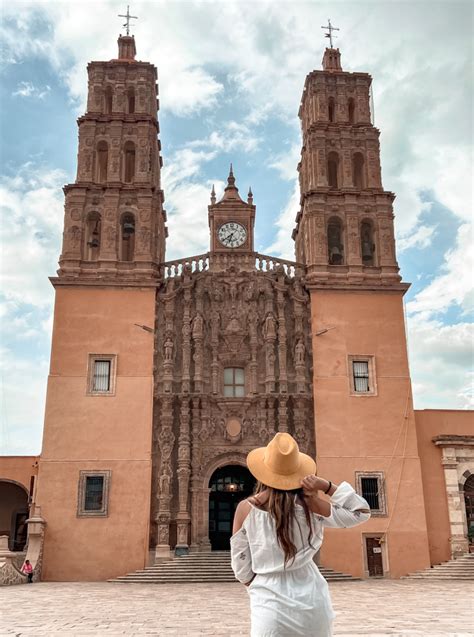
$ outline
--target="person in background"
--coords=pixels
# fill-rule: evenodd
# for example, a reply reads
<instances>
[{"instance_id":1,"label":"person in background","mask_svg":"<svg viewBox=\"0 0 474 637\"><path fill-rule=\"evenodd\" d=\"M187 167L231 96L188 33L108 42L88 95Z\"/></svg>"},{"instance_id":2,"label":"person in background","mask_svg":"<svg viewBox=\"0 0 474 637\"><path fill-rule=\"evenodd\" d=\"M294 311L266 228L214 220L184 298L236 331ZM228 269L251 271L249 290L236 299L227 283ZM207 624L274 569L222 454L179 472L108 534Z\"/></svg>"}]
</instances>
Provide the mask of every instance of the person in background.
<instances>
[{"instance_id":1,"label":"person in background","mask_svg":"<svg viewBox=\"0 0 474 637\"><path fill-rule=\"evenodd\" d=\"M25 561L21 569L21 572L26 575L28 579L28 583L33 583L33 568L29 560L25 560Z\"/></svg>"},{"instance_id":2,"label":"person in background","mask_svg":"<svg viewBox=\"0 0 474 637\"><path fill-rule=\"evenodd\" d=\"M331 637L334 616L327 582L320 573L312 558L322 545L324 527L340 528L353 527L370 519L370 506L346 481L337 486L329 480L316 476L316 463L311 457L300 452L297 444L290 434L281 432L276 434L267 446L252 450L247 457L247 466L257 481L255 496L239 502L235 513L231 543L232 568L237 579L248 587L251 611L251 637ZM330 502L317 496L320 489L330 497Z\"/></svg>"}]
</instances>

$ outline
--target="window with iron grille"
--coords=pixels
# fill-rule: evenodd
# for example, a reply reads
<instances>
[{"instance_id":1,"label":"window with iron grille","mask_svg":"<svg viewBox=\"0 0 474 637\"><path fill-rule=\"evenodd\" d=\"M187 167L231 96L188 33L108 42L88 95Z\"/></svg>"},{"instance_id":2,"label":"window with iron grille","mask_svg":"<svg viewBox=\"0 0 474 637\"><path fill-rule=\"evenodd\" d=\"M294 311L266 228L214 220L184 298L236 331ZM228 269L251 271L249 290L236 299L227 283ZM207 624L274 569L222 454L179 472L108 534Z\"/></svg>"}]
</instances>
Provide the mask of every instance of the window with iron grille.
<instances>
[{"instance_id":1,"label":"window with iron grille","mask_svg":"<svg viewBox=\"0 0 474 637\"><path fill-rule=\"evenodd\" d=\"M367 502L370 508L372 516L379 517L387 515L387 505L386 500L384 476L383 472L377 471L372 472L355 472L356 482L356 490Z\"/></svg>"},{"instance_id":2,"label":"window with iron grille","mask_svg":"<svg viewBox=\"0 0 474 637\"><path fill-rule=\"evenodd\" d=\"M224 397L241 397L245 396L245 387L244 368L224 368Z\"/></svg>"},{"instance_id":3,"label":"window with iron grille","mask_svg":"<svg viewBox=\"0 0 474 637\"><path fill-rule=\"evenodd\" d=\"M348 375L351 395L356 396L377 396L377 384L375 364L375 357L371 355L348 355Z\"/></svg>"},{"instance_id":4,"label":"window with iron grille","mask_svg":"<svg viewBox=\"0 0 474 637\"><path fill-rule=\"evenodd\" d=\"M111 360L94 360L94 369L92 383L92 390L98 392L108 392L110 389L110 384Z\"/></svg>"},{"instance_id":5,"label":"window with iron grille","mask_svg":"<svg viewBox=\"0 0 474 637\"><path fill-rule=\"evenodd\" d=\"M106 517L108 514L108 496L111 472L110 470L94 470L96 471L81 470L79 473L78 498L77 517L95 517L93 516Z\"/></svg>"},{"instance_id":6,"label":"window with iron grille","mask_svg":"<svg viewBox=\"0 0 474 637\"><path fill-rule=\"evenodd\" d=\"M355 360L352 362L353 370L354 388L356 392L370 392L369 377L369 361L357 361Z\"/></svg>"},{"instance_id":7,"label":"window with iron grille","mask_svg":"<svg viewBox=\"0 0 474 637\"><path fill-rule=\"evenodd\" d=\"M112 354L89 354L87 390L88 395L105 396L111 396L115 394L116 361L117 356Z\"/></svg>"},{"instance_id":8,"label":"window with iron grille","mask_svg":"<svg viewBox=\"0 0 474 637\"><path fill-rule=\"evenodd\" d=\"M373 477L361 477L361 485L362 495L369 505L371 509L379 510L380 506L379 505L378 479Z\"/></svg>"},{"instance_id":9,"label":"window with iron grille","mask_svg":"<svg viewBox=\"0 0 474 637\"><path fill-rule=\"evenodd\" d=\"M84 511L96 511L101 510L103 506L104 484L104 476L86 476L84 507Z\"/></svg>"}]
</instances>

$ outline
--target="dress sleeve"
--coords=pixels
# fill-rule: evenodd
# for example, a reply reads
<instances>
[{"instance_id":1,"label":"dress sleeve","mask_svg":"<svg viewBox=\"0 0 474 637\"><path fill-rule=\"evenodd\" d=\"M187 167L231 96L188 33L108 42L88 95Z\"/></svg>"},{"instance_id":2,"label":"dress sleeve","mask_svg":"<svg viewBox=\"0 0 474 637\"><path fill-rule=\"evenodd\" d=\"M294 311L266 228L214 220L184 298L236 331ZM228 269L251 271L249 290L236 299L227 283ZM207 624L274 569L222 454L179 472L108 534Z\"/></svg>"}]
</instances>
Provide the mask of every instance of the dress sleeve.
<instances>
[{"instance_id":1,"label":"dress sleeve","mask_svg":"<svg viewBox=\"0 0 474 637\"><path fill-rule=\"evenodd\" d=\"M330 517L318 516L324 527L337 528L347 528L356 526L367 521L370 517L370 513L363 513L361 509L371 510L366 500L356 493L351 485L346 482L342 482L331 497L331 512Z\"/></svg>"},{"instance_id":2,"label":"dress sleeve","mask_svg":"<svg viewBox=\"0 0 474 637\"><path fill-rule=\"evenodd\" d=\"M236 579L245 584L249 583L255 575L252 569L252 562L250 549L246 529L242 527L230 538L231 552L231 563Z\"/></svg>"}]
</instances>

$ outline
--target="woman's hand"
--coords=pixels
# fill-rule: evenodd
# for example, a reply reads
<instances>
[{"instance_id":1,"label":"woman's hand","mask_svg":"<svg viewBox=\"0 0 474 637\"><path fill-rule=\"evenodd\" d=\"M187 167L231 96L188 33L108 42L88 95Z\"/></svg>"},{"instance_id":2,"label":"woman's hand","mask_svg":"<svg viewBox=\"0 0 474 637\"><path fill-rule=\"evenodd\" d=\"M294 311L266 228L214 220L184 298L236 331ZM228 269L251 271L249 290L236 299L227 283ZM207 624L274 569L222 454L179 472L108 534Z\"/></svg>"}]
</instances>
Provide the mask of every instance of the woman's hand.
<instances>
[{"instance_id":1,"label":"woman's hand","mask_svg":"<svg viewBox=\"0 0 474 637\"><path fill-rule=\"evenodd\" d=\"M306 495L316 495L319 490L326 491L329 485L329 481L323 478L319 477L315 475L307 475L302 481L302 487Z\"/></svg>"}]
</instances>

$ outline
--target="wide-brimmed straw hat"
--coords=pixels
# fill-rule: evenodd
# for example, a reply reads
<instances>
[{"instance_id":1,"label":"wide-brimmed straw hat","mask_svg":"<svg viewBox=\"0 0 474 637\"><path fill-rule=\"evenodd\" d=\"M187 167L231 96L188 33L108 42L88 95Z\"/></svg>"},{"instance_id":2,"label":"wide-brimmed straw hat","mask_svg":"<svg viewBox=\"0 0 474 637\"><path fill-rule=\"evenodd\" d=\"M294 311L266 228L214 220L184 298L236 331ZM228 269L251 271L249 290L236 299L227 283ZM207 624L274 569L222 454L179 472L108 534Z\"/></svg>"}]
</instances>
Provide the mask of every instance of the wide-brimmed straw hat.
<instances>
[{"instance_id":1,"label":"wide-brimmed straw hat","mask_svg":"<svg viewBox=\"0 0 474 637\"><path fill-rule=\"evenodd\" d=\"M277 433L267 446L251 450L247 457L247 466L254 477L262 483L267 486L283 490L291 490L301 488L301 481L305 476L316 473L316 462L309 456L299 451L298 444L289 433Z\"/></svg>"}]
</instances>

